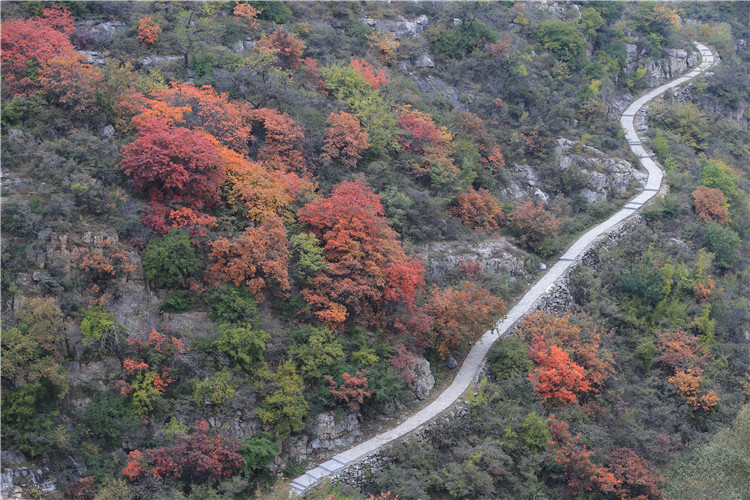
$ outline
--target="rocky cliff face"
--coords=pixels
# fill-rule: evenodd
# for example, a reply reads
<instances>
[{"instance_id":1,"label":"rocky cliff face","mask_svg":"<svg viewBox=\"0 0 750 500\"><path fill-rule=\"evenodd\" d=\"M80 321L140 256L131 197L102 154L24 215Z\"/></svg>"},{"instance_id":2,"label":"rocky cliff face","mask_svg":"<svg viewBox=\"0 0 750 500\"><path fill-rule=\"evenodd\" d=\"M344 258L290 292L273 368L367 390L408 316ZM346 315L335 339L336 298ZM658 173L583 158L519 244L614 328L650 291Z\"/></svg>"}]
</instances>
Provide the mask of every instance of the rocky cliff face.
<instances>
[{"instance_id":1,"label":"rocky cliff face","mask_svg":"<svg viewBox=\"0 0 750 500\"><path fill-rule=\"evenodd\" d=\"M448 242L430 243L418 247L414 250L423 256L425 263L430 274L441 277L448 277L457 272L462 264L468 262L478 264L484 274L507 275L513 278L525 278L528 274L527 269L533 268L537 259L530 254L516 247L502 237L473 244L462 242Z\"/></svg>"},{"instance_id":2,"label":"rocky cliff face","mask_svg":"<svg viewBox=\"0 0 750 500\"><path fill-rule=\"evenodd\" d=\"M695 50L690 52L680 49L663 49L663 57L660 59L653 59L645 60L645 49L640 48L637 44L626 44L626 52L627 58L626 67L627 71L635 71L639 66L643 66L646 70L646 75L647 85L652 88L659 86L676 77L693 67L698 63L698 54Z\"/></svg>"},{"instance_id":3,"label":"rocky cliff face","mask_svg":"<svg viewBox=\"0 0 750 500\"><path fill-rule=\"evenodd\" d=\"M622 197L631 188L640 188L645 186L647 176L631 163L619 158L611 158L603 152L595 148L563 138L558 138L555 151L554 168L564 172L577 191L571 194L584 197L588 203L594 203L600 200ZM510 167L507 185L501 192L501 197L505 199L515 199L534 200L546 204L550 198L549 191L561 187L549 186L533 167L525 164L514 164Z\"/></svg>"},{"instance_id":4,"label":"rocky cliff face","mask_svg":"<svg viewBox=\"0 0 750 500\"><path fill-rule=\"evenodd\" d=\"M581 145L577 142L561 138L557 140L556 157L556 166L562 170L575 169L574 176L578 178L583 187L578 190L578 195L584 197L588 203L593 203L603 199L614 198L623 196L631 186L641 188L645 186L648 175L638 170L629 162L623 159L611 158L601 151L592 147Z\"/></svg>"}]
</instances>

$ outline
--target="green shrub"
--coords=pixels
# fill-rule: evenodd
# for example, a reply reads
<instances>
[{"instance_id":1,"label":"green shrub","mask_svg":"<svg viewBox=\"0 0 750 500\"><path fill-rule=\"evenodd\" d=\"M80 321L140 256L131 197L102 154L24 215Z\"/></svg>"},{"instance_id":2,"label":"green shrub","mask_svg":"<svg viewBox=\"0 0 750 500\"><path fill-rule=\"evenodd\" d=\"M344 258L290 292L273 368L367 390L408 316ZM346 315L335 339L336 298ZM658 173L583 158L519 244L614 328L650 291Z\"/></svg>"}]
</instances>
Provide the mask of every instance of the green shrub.
<instances>
[{"instance_id":1,"label":"green shrub","mask_svg":"<svg viewBox=\"0 0 750 500\"><path fill-rule=\"evenodd\" d=\"M138 424L138 418L128 406L124 398L116 394L102 392L97 394L85 409L85 420L88 426L90 435L109 448L119 447L122 438L123 430L135 428Z\"/></svg>"},{"instance_id":2,"label":"green shrub","mask_svg":"<svg viewBox=\"0 0 750 500\"><path fill-rule=\"evenodd\" d=\"M510 378L516 376L524 376L530 372L533 368L533 364L528 356L528 348L527 344L517 337L504 337L499 339L489 356L488 361L489 368L492 374L499 380Z\"/></svg>"},{"instance_id":3,"label":"green shrub","mask_svg":"<svg viewBox=\"0 0 750 500\"><path fill-rule=\"evenodd\" d=\"M737 176L732 170L724 161L717 159L701 159L699 162L701 173L701 184L708 187L719 189L724 193L729 200L732 200L740 195L741 193L737 186L738 182Z\"/></svg>"},{"instance_id":4,"label":"green shrub","mask_svg":"<svg viewBox=\"0 0 750 500\"><path fill-rule=\"evenodd\" d=\"M345 34L350 37L356 38L364 42L367 40L367 36L373 33L375 31L371 27L359 20L352 20L345 28Z\"/></svg>"},{"instance_id":5,"label":"green shrub","mask_svg":"<svg viewBox=\"0 0 750 500\"><path fill-rule=\"evenodd\" d=\"M95 346L100 353L106 355L117 355L122 352L124 344L126 330L125 327L118 323L113 315L102 311L101 307L96 307L85 312L80 325L80 329L83 336L83 344Z\"/></svg>"},{"instance_id":6,"label":"green shrub","mask_svg":"<svg viewBox=\"0 0 750 500\"><path fill-rule=\"evenodd\" d=\"M2 393L2 440L4 448L12 445L14 449L31 456L32 458L47 452L54 444L54 437L55 419L60 413L54 409L57 395L57 389L45 379L40 385L29 385L10 391L4 389Z\"/></svg>"},{"instance_id":7,"label":"green shrub","mask_svg":"<svg viewBox=\"0 0 750 500\"><path fill-rule=\"evenodd\" d=\"M448 30L439 30L433 33L432 41L436 49L441 54L453 58L460 59L467 55L484 42L489 43L493 43L497 41L498 37L490 29L487 25L477 19L470 22L464 22Z\"/></svg>"},{"instance_id":8,"label":"green shrub","mask_svg":"<svg viewBox=\"0 0 750 500\"><path fill-rule=\"evenodd\" d=\"M246 477L251 477L256 475L275 459L280 450L279 445L270 434L265 433L261 433L251 438L242 440L239 452L244 458L243 465L239 472Z\"/></svg>"},{"instance_id":9,"label":"green shrub","mask_svg":"<svg viewBox=\"0 0 750 500\"><path fill-rule=\"evenodd\" d=\"M531 411L521 422L522 440L528 449L535 452L540 451L546 448L547 444L551 437L546 420L535 413Z\"/></svg>"},{"instance_id":10,"label":"green shrub","mask_svg":"<svg viewBox=\"0 0 750 500\"><path fill-rule=\"evenodd\" d=\"M170 287L181 286L187 278L196 275L200 269L200 264L187 234L174 228L169 234L152 239L145 248L142 257L142 264L146 278L158 287Z\"/></svg>"},{"instance_id":11,"label":"green shrub","mask_svg":"<svg viewBox=\"0 0 750 500\"><path fill-rule=\"evenodd\" d=\"M642 260L628 271L624 272L620 279L620 287L622 291L640 299L647 305L653 306L663 298L664 294L663 290L664 278L661 272L653 263L649 257Z\"/></svg>"},{"instance_id":12,"label":"green shrub","mask_svg":"<svg viewBox=\"0 0 750 500\"><path fill-rule=\"evenodd\" d=\"M284 2L276 1L254 1L249 3L258 9L262 9L262 11L258 17L263 20L267 20L279 24L286 24L292 15L292 11Z\"/></svg>"},{"instance_id":13,"label":"green shrub","mask_svg":"<svg viewBox=\"0 0 750 500\"><path fill-rule=\"evenodd\" d=\"M290 241L290 249L294 256L292 274L301 283L309 283L315 276L320 271L327 268L324 255L318 239L314 234L303 232L291 236Z\"/></svg>"},{"instance_id":14,"label":"green shrub","mask_svg":"<svg viewBox=\"0 0 750 500\"><path fill-rule=\"evenodd\" d=\"M167 298L158 305L160 311L171 313L182 313L190 310L194 302L194 299L189 291L185 290L175 290Z\"/></svg>"},{"instance_id":15,"label":"green shrub","mask_svg":"<svg viewBox=\"0 0 750 500\"><path fill-rule=\"evenodd\" d=\"M276 435L282 439L293 432L297 432L305 428L304 418L309 412L309 406L302 392L302 382L293 364L290 360L279 367L278 372L273 379L278 389L264 400L261 407L257 409L257 413L262 422L273 427Z\"/></svg>"},{"instance_id":16,"label":"green shrub","mask_svg":"<svg viewBox=\"0 0 750 500\"><path fill-rule=\"evenodd\" d=\"M315 328L306 326L295 331L296 335L305 337L305 342L291 349L292 354L298 365L303 378L307 381L314 381L326 374L330 374L331 365L344 359L344 354L341 341L326 327Z\"/></svg>"},{"instance_id":17,"label":"green shrub","mask_svg":"<svg viewBox=\"0 0 750 500\"><path fill-rule=\"evenodd\" d=\"M254 330L250 324L240 325L223 324L219 328L220 334L214 341L214 346L216 350L223 353L230 359L240 368L249 372L256 370L262 361L266 346L266 342L270 339L270 335L262 330Z\"/></svg>"},{"instance_id":18,"label":"green shrub","mask_svg":"<svg viewBox=\"0 0 750 500\"><path fill-rule=\"evenodd\" d=\"M716 265L724 269L732 268L739 260L739 252L742 242L739 236L736 232L729 228L724 227L712 221L706 226L705 231L704 242L708 249L715 254L715 261Z\"/></svg>"},{"instance_id":19,"label":"green shrub","mask_svg":"<svg viewBox=\"0 0 750 500\"><path fill-rule=\"evenodd\" d=\"M210 300L212 307L211 320L217 323L235 323L250 322L257 316L258 312L257 304L254 296L247 288L231 285L227 285L212 292L210 296Z\"/></svg>"},{"instance_id":20,"label":"green shrub","mask_svg":"<svg viewBox=\"0 0 750 500\"><path fill-rule=\"evenodd\" d=\"M196 406L203 406L207 400L212 405L221 405L229 401L234 397L236 390L231 381L232 379L231 374L226 368L221 371L217 372L213 377L197 383L193 391L193 399Z\"/></svg>"},{"instance_id":21,"label":"green shrub","mask_svg":"<svg viewBox=\"0 0 750 500\"><path fill-rule=\"evenodd\" d=\"M534 36L539 43L559 60L568 64L574 69L580 68L584 64L586 57L586 41L574 25L561 21L540 22L536 29Z\"/></svg>"}]
</instances>

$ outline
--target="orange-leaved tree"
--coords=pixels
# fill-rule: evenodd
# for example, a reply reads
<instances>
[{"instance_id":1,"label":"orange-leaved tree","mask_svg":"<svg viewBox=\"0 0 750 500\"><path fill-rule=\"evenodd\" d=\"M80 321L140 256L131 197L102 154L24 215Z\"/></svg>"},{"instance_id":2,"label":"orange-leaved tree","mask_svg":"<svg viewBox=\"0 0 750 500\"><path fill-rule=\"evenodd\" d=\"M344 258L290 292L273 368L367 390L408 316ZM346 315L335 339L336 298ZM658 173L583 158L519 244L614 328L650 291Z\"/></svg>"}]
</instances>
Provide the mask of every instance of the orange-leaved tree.
<instances>
[{"instance_id":1,"label":"orange-leaved tree","mask_svg":"<svg viewBox=\"0 0 750 500\"><path fill-rule=\"evenodd\" d=\"M332 328L339 328L349 316L369 326L380 322L388 300L413 301L424 282L424 268L421 263L407 256L398 238L397 233L390 228L379 196L361 181L343 182L336 186L329 197L317 199L298 211L299 221L308 226L322 244L327 267L311 280L310 287L302 292L318 318Z\"/></svg>"},{"instance_id":2,"label":"orange-leaved tree","mask_svg":"<svg viewBox=\"0 0 750 500\"><path fill-rule=\"evenodd\" d=\"M160 25L154 20L153 16L146 16L138 20L138 30L137 37L141 45L147 47L152 45L157 42L162 31Z\"/></svg>"},{"instance_id":3,"label":"orange-leaved tree","mask_svg":"<svg viewBox=\"0 0 750 500\"><path fill-rule=\"evenodd\" d=\"M249 111L249 117L253 125L253 142L256 158L268 170L282 173L293 172L304 175L307 171L303 149L304 133L302 127L285 113L270 108L261 108Z\"/></svg>"},{"instance_id":4,"label":"orange-leaved tree","mask_svg":"<svg viewBox=\"0 0 750 500\"><path fill-rule=\"evenodd\" d=\"M238 0L233 10L233 14L247 24L250 29L256 29L259 25L257 17L262 11L264 9L258 9L249 3L240 3Z\"/></svg>"},{"instance_id":5,"label":"orange-leaved tree","mask_svg":"<svg viewBox=\"0 0 750 500\"><path fill-rule=\"evenodd\" d=\"M287 192L285 184L277 172L268 172L263 166L256 162L248 160L243 156L228 148L220 148L219 153L225 172L225 189L228 203L236 212L240 212L247 218L256 222L261 222L267 217L274 215L281 217L285 220L291 220L293 214L287 209L293 199Z\"/></svg>"},{"instance_id":6,"label":"orange-leaved tree","mask_svg":"<svg viewBox=\"0 0 750 500\"><path fill-rule=\"evenodd\" d=\"M501 204L488 190L481 188L477 190L470 186L467 190L461 193L456 197L454 205L450 207L451 212L465 225L477 231L498 229L504 218Z\"/></svg>"},{"instance_id":7,"label":"orange-leaved tree","mask_svg":"<svg viewBox=\"0 0 750 500\"><path fill-rule=\"evenodd\" d=\"M298 39L295 34L284 32L280 27L272 33L264 36L256 43L254 50L268 51L275 54L284 69L296 70L301 61L301 56L305 46L302 40Z\"/></svg>"},{"instance_id":8,"label":"orange-leaved tree","mask_svg":"<svg viewBox=\"0 0 750 500\"><path fill-rule=\"evenodd\" d=\"M363 78L366 81L376 90L381 86L386 85L389 81L383 69L374 67L364 59L360 59L352 58L349 65L358 72Z\"/></svg>"},{"instance_id":9,"label":"orange-leaved tree","mask_svg":"<svg viewBox=\"0 0 750 500\"><path fill-rule=\"evenodd\" d=\"M331 113L326 122L327 126L322 158L327 161L336 161L345 167L350 168L356 167L358 161L362 156L363 151L369 146L368 140L370 135L363 129L358 119L352 115L343 111L338 113Z\"/></svg>"},{"instance_id":10,"label":"orange-leaved tree","mask_svg":"<svg viewBox=\"0 0 750 500\"><path fill-rule=\"evenodd\" d=\"M73 52L69 52L46 61L42 67L39 80L41 88L60 106L78 116L87 111L95 104L103 82L102 76L89 65L82 62L83 55Z\"/></svg>"},{"instance_id":11,"label":"orange-leaved tree","mask_svg":"<svg viewBox=\"0 0 750 500\"><path fill-rule=\"evenodd\" d=\"M699 186L692 194L694 201L696 213L701 221L708 223L715 222L721 225L725 225L729 223L729 205L726 199L724 192L719 189L703 186Z\"/></svg>"},{"instance_id":12,"label":"orange-leaved tree","mask_svg":"<svg viewBox=\"0 0 750 500\"><path fill-rule=\"evenodd\" d=\"M535 391L546 401L555 404L576 402L583 395L600 390L603 384L614 372L612 355L601 348L601 332L595 327L590 327L585 331L580 327L570 322L569 316L559 317L538 311L522 319L521 328L524 336L530 343L529 357L534 362L535 368L529 376Z\"/></svg>"},{"instance_id":13,"label":"orange-leaved tree","mask_svg":"<svg viewBox=\"0 0 750 500\"><path fill-rule=\"evenodd\" d=\"M246 286L259 300L263 300L265 292L269 289L285 294L290 288L288 269L289 254L287 232L280 218L273 216L268 216L256 227L246 228L244 232L232 239L220 238L213 242L210 257L214 262L207 271L207 280L214 285L231 282L238 286Z\"/></svg>"},{"instance_id":14,"label":"orange-leaved tree","mask_svg":"<svg viewBox=\"0 0 750 500\"><path fill-rule=\"evenodd\" d=\"M477 339L506 313L507 303L503 299L493 296L490 292L479 286L466 281L461 290L449 288L442 290L437 289L432 290L427 303L423 308L423 312L432 317L432 333L431 345L444 358L453 350L465 348Z\"/></svg>"},{"instance_id":15,"label":"orange-leaved tree","mask_svg":"<svg viewBox=\"0 0 750 500\"><path fill-rule=\"evenodd\" d=\"M369 47L376 51L378 57L382 63L389 64L395 60L398 54L398 50L400 43L398 39L392 34L378 30L367 36Z\"/></svg>"},{"instance_id":16,"label":"orange-leaved tree","mask_svg":"<svg viewBox=\"0 0 750 500\"><path fill-rule=\"evenodd\" d=\"M709 411L720 401L713 390L701 391L702 377L708 354L704 346L700 344L697 338L681 330L666 332L657 335L657 345L661 353L657 361L661 365L665 366L672 375L668 377L668 381L675 387L678 393L685 401L692 411Z\"/></svg>"},{"instance_id":17,"label":"orange-leaved tree","mask_svg":"<svg viewBox=\"0 0 750 500\"><path fill-rule=\"evenodd\" d=\"M28 94L39 88L38 73L42 66L53 58L73 54L75 50L69 37L75 30L72 18L67 10L54 8L42 9L42 16L26 20L8 21L3 22L0 37L0 59L2 63L3 81L3 89L11 96Z\"/></svg>"},{"instance_id":18,"label":"orange-leaved tree","mask_svg":"<svg viewBox=\"0 0 750 500\"><path fill-rule=\"evenodd\" d=\"M230 101L226 93L218 93L209 85L199 87L191 83L174 84L169 89L156 93L152 99L146 99L142 111L132 119L132 123L137 129L144 123L154 118L165 122L204 132L211 135L223 145L241 153L247 152L247 145L250 135L250 128L246 123L246 113L242 106Z\"/></svg>"}]
</instances>

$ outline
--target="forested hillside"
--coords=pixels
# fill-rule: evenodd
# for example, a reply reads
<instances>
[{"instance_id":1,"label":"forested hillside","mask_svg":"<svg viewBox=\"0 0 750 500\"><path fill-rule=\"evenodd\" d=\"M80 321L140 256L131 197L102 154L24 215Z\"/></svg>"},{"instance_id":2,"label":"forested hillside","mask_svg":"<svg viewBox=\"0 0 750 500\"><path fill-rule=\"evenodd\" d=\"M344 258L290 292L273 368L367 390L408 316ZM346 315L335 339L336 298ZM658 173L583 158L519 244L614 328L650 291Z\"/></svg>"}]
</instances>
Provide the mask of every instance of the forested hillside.
<instances>
[{"instance_id":1,"label":"forested hillside","mask_svg":"<svg viewBox=\"0 0 750 500\"><path fill-rule=\"evenodd\" d=\"M326 484L310 495L317 498L748 498L748 398L750 394L750 330L748 162L750 91L750 11L739 3L579 3L31 2L2 4L2 495L9 498L137 499L288 498L285 482L347 447L398 422L448 385L469 348L585 229L604 219L645 186L645 178L620 129L619 116L636 97L701 63L690 41L699 39L721 59L710 72L652 104L637 126L667 173L667 187L620 238L601 247L569 276L565 304L524 317L514 337L501 339L488 360L485 376L468 398L470 413L421 438L393 448L386 470L369 474L362 489Z\"/></svg>"}]
</instances>

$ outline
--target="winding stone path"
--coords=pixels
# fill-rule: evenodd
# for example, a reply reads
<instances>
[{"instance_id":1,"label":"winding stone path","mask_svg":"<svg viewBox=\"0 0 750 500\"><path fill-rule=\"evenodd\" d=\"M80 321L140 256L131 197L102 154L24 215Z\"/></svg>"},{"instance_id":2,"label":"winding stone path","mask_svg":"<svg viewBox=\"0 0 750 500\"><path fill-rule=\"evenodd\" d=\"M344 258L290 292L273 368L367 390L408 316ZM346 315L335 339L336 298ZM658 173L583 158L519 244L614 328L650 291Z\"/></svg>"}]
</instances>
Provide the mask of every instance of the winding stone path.
<instances>
[{"instance_id":1,"label":"winding stone path","mask_svg":"<svg viewBox=\"0 0 750 500\"><path fill-rule=\"evenodd\" d=\"M608 219L586 232L562 255L557 263L535 284L494 328L486 332L474 345L464 361L451 385L446 389L430 404L410 417L398 426L380 434L335 456L328 461L310 470L290 483L293 491L302 494L321 480L363 459L388 443L412 433L447 409L462 396L474 381L481 368L492 345L503 335L526 313L533 310L537 302L555 286L555 282L565 274L579 257L583 255L598 237L609 232L630 216L659 192L664 174L644 147L634 128L634 119L637 112L648 102L671 88L678 86L694 78L714 64L714 56L705 45L695 43L702 56L701 64L688 73L649 92L635 101L626 109L621 118L621 123L631 149L648 173L648 180L643 192L628 202L623 208Z\"/></svg>"}]
</instances>

